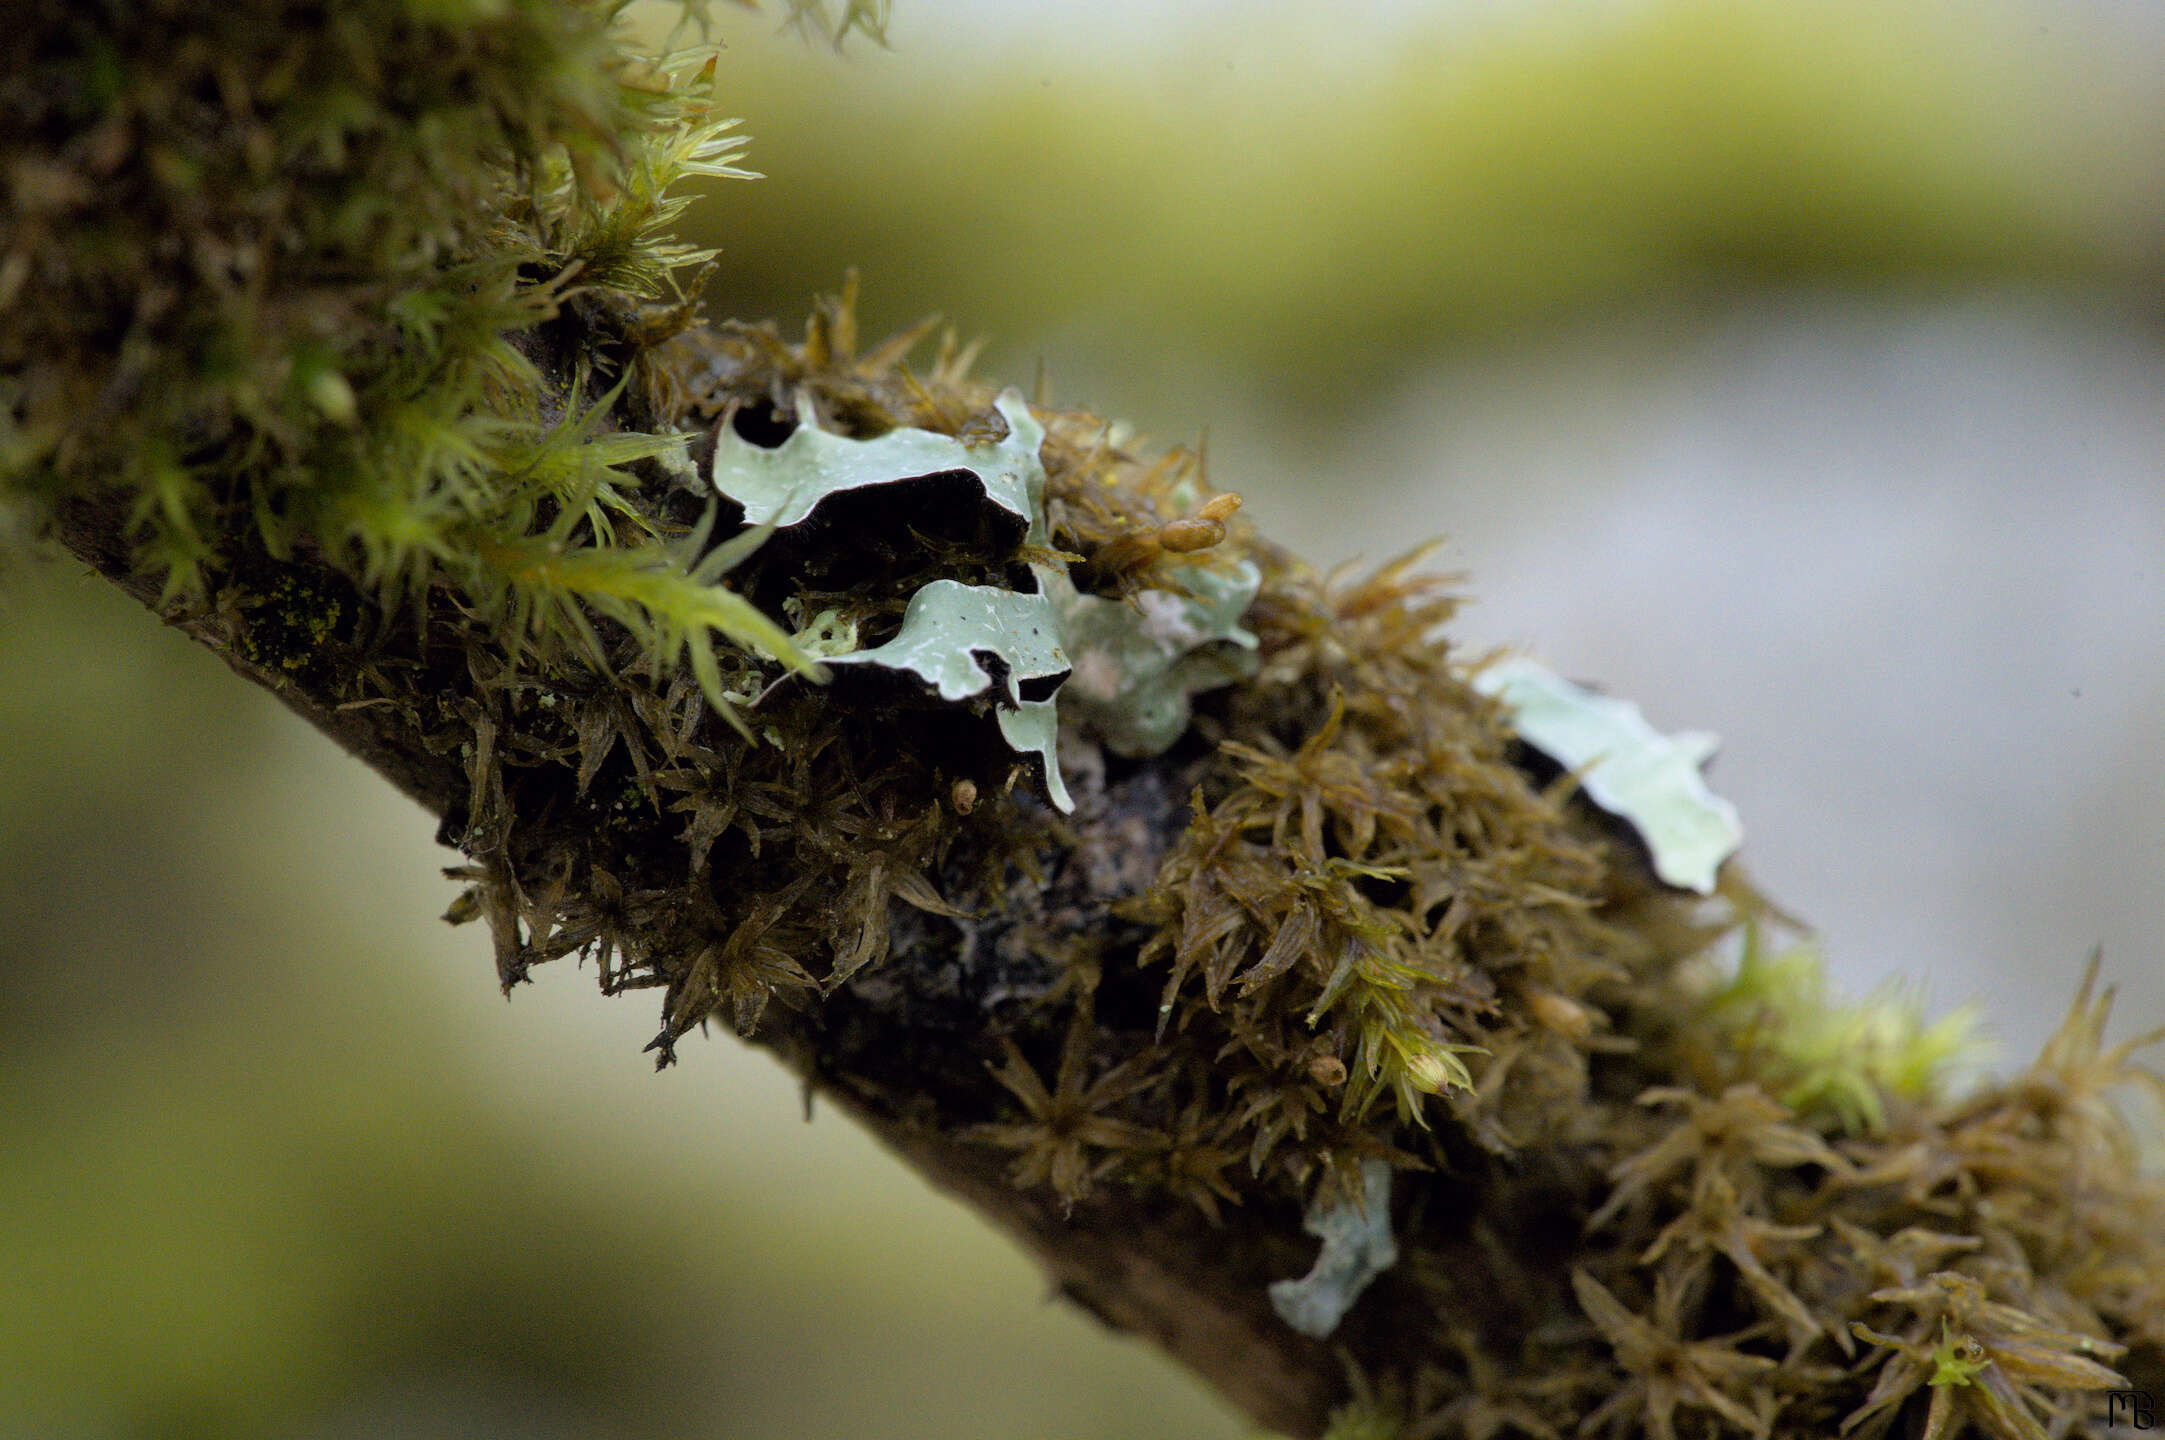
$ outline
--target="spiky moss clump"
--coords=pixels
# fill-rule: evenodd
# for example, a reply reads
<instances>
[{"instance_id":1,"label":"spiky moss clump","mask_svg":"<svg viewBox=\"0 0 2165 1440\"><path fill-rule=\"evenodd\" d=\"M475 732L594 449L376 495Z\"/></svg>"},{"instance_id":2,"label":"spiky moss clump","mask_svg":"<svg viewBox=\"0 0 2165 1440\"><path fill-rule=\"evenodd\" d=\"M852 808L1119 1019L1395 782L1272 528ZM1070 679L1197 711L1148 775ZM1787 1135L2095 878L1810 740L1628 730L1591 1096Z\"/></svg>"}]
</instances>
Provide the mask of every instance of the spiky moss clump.
<instances>
[{"instance_id":1,"label":"spiky moss clump","mask_svg":"<svg viewBox=\"0 0 2165 1440\"><path fill-rule=\"evenodd\" d=\"M1886 1135L1822 1134L1750 1082L1718 1094L1656 1086L1628 1105L1597 1098L1587 1110L1606 1136L1609 1187L1597 1208L1564 1207L1571 1231L1545 1231L1522 1183L1483 1198L1478 1174L1454 1179L1493 1268L1483 1284L1432 1266L1416 1278L1434 1305L1427 1341L1404 1347L1422 1358L1354 1376L1355 1403L1335 1416L1332 1432L1402 1440L1487 1439L1498 1434L1797 1440L1823 1436L2030 1439L2102 1432L2121 1393L2165 1384L2165 1183L2137 1165L2134 1128L2113 1099L2136 1089L2165 1097L2165 1081L2130 1058L2163 1031L2108 1047L2101 1039L2111 996L2096 993L2094 964L2068 1017L2025 1073L1966 1100L1907 1104L1892 1096ZM1433 1226L1401 1243L1437 1243L1452 1232ZM1498 1325L1488 1295L1509 1295Z\"/></svg>"},{"instance_id":2,"label":"spiky moss clump","mask_svg":"<svg viewBox=\"0 0 2165 1440\"><path fill-rule=\"evenodd\" d=\"M616 2L367 0L335 7L267 0L218 6L38 3L0 38L0 169L8 186L0 296L0 496L42 508L79 495L116 496L130 508L138 570L162 576L166 604L198 615L246 556L321 555L394 609L441 584L481 614L523 627L544 657L602 658L583 612L589 606L638 631L658 660L686 646L712 678L710 632L787 650L772 624L687 574L626 497L626 466L679 445L670 437L615 434L603 393L635 379L642 347L690 319L672 276L705 257L661 235L677 204L663 192L681 176L733 174L728 122L713 118L690 54L663 63L629 58ZM589 365L551 386L537 368L553 319L575 311Z\"/></svg>"},{"instance_id":3,"label":"spiky moss clump","mask_svg":"<svg viewBox=\"0 0 2165 1440\"><path fill-rule=\"evenodd\" d=\"M1065 967L1036 1061L1011 1049L998 1075L1026 1112L981 1134L1018 1152L1017 1175L1078 1200L1100 1182L1170 1183L1211 1211L1232 1193L1220 1172L1238 1160L1265 1189L1296 1199L1355 1182L1364 1157L1443 1164L1464 1145L1499 1153L1575 1131L1594 1054L1622 1044L1607 1018L1731 923L1732 901L1706 909L1658 887L1626 849L1520 768L1500 707L1477 693L1436 635L1455 602L1409 558L1357 584L1330 584L1224 516L1189 452L1146 458L1092 416L1044 414L1047 527L1080 584L1109 597L1180 587L1178 566L1255 564L1264 582L1245 622L1258 635L1261 671L1252 683L1199 698L1197 723L1170 763L1194 788L1194 818L1150 882L1128 896L1122 926L1038 939ZM866 436L904 424L950 434L1001 423L951 345L919 382L899 364L921 331L857 354L850 295L822 307L796 346L765 326L670 341L653 359L687 418L773 443L799 423ZM885 930L879 897L896 893L925 907L998 896L997 866L1040 845L1010 803L969 819L937 814L957 783L989 796L1013 785L953 743L910 732L914 766L848 719L848 696L783 689L760 712L773 744L733 758L740 782L763 775L800 743L849 755L863 778L908 785L871 808L926 816L921 844L857 846L847 874L812 890L847 895L861 935L823 973L831 986L876 956ZM833 514L815 547L780 532L735 573L744 593L792 613L844 612L860 629L893 624L908 596L937 576L1000 584L1023 552L972 554L969 542L899 544L894 524L854 525ZM791 853L829 871L853 844L842 834L807 839ZM947 837L968 830L984 865L956 871ZM791 824L850 807L806 805ZM811 776L774 774L777 795Z\"/></svg>"},{"instance_id":4,"label":"spiky moss clump","mask_svg":"<svg viewBox=\"0 0 2165 1440\"><path fill-rule=\"evenodd\" d=\"M1742 1082L1717 1095L1666 1088L1645 1093L1637 1116L1618 1113L1613 1188L1589 1225L1606 1243L1574 1278L1581 1307L1601 1333L1592 1362L1554 1352L1550 1374L1586 1372L1574 1395L1591 1425L1613 1420L1616 1433L1881 1436L1901 1422L1933 1438L1969 1434L2028 1440L2104 1420L2107 1391L2165 1380L2165 1185L2140 1171L2131 1123L2112 1098L2133 1088L2165 1095L2165 1083L2130 1059L2155 1034L2110 1047L2102 1039L2111 994L2096 994L2094 965L2069 1016L2024 1074L1963 1101L1911 1101L1881 1090L1888 1115L1884 1137L1824 1137L1755 1085Z\"/></svg>"},{"instance_id":5,"label":"spiky moss clump","mask_svg":"<svg viewBox=\"0 0 2165 1440\"><path fill-rule=\"evenodd\" d=\"M1007 1010L1015 1033L989 1061L1011 1104L971 1134L1012 1156L1012 1179L1079 1204L1164 1190L1223 1220L1228 1205L1331 1198L1365 1156L1398 1165L1401 1262L1383 1318L1395 1362L1372 1373L1344 1427L1416 1440L1458 1435L1879 1436L1902 1427L2033 1440L2103 1416L2106 1390L2165 1378L2165 1189L2139 1172L2132 1129L2109 1097L2157 1080L2102 1037L2107 1003L2089 987L2040 1061L2012 1083L1957 1102L1938 1083L1960 1023L1929 1027L1883 1003L1848 1010L1829 1001L1802 951L1769 959L1760 942L1776 915L1734 874L1711 903L1656 886L1640 857L1574 801L1529 776L1497 709L1474 692L1433 632L1452 607L1441 583L1402 564L1350 585L1325 582L1237 527L1213 556L1258 561L1265 587L1248 617L1264 653L1255 682L1199 700L1196 726L1169 768L1196 800L1189 829L1158 855L1118 926L1046 927L1023 945L1043 958L1038 988ZM1152 542L1202 495L1185 456L1150 463L1085 416L1050 414L1046 451L1053 540L1108 592L1165 583ZM706 360L715 408L813 406L823 421L963 428L991 396L944 362L924 385L852 357L847 308L829 308L802 347L745 331ZM1729 931L1745 940L1740 972L1710 996L1694 959ZM1343 1338L1356 1356L1375 1352L1358 1306ZM951 897L975 902L992 893L950 867ZM1045 842L1009 830L1019 864Z\"/></svg>"},{"instance_id":6,"label":"spiky moss clump","mask_svg":"<svg viewBox=\"0 0 2165 1440\"><path fill-rule=\"evenodd\" d=\"M1415 573L1410 556L1355 585L1332 586L1279 562L1251 618L1265 650L1262 674L1225 708L1219 761L1198 791L1196 814L1143 911L1159 926L1142 959L1166 963L1159 1022L1172 1043L1215 1057L1251 1168L1261 1169L1285 1141L1293 1176L1326 1154L1341 1185L1355 1159L1409 1144L1441 1109L1474 1144L1498 1152L1568 1131L1585 1088L1588 1054L1615 1041L1596 987L1617 992L1643 970L1673 964L1709 939L1688 906L1661 895L1589 825L1512 764L1512 741L1497 707L1473 691L1435 632L1455 607L1438 578Z\"/></svg>"}]
</instances>

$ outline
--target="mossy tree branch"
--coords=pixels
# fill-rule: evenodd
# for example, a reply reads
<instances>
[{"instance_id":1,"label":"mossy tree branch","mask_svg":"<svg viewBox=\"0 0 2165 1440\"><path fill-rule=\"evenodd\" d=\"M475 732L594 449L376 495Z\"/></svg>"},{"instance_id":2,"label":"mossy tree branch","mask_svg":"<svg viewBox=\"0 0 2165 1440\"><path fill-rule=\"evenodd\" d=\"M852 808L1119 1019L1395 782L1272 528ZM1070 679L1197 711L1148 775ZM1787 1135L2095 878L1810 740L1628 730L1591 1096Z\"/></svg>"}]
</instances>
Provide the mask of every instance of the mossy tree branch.
<instances>
[{"instance_id":1,"label":"mossy tree branch","mask_svg":"<svg viewBox=\"0 0 2165 1440\"><path fill-rule=\"evenodd\" d=\"M1259 1421L1290 1433L1312 1433L1343 1387L1343 1370L1326 1345L1293 1334L1269 1311L1264 1285L1305 1267L1296 1207L1256 1212L1255 1254L1236 1260L1241 1234L1214 1229L1192 1204L1099 1196L1071 1206L1049 1191L1017 1189L1001 1152L959 1138L989 1113L996 1089L982 1061L1008 1027L956 989L958 935L912 935L874 978L806 1010L769 1009L751 1039L776 1051L823 1096L850 1113L922 1175L970 1204L1036 1254L1062 1291L1118 1328L1146 1336L1189 1365ZM430 664L396 617L383 616L347 578L319 563L258 559L247 579L232 577L235 592L307 596L310 608L347 617L336 633L312 633L296 652L288 611L246 606L171 621L454 828L471 803L467 769L433 736L407 722L429 696L473 703L477 694L457 649L444 647ZM63 500L54 511L52 533L72 554L155 610L161 582L133 565L125 508L108 496ZM1185 818L1181 791L1151 779L1131 782L1084 814L1081 854L1142 843L1159 851ZM412 685L355 706L336 678L372 669L410 674ZM651 874L626 876L627 889L677 889L687 861L681 845L650 862ZM541 855L579 842L545 824L523 829L522 842ZM616 938L625 949L662 947L675 938L665 927L652 937L629 932ZM1102 917L1117 893L1083 899L1070 923ZM1022 917L985 915L980 937ZM506 960L515 973L535 957L522 948ZM519 888L544 889L547 877L527 874ZM1018 908L1033 913L1041 902L1033 895Z\"/></svg>"},{"instance_id":2,"label":"mossy tree branch","mask_svg":"<svg viewBox=\"0 0 2165 1440\"><path fill-rule=\"evenodd\" d=\"M0 59L10 211L0 259L0 479L65 548L222 656L436 815L472 886L451 918L488 920L504 986L565 955L593 958L605 991L655 990L660 1060L712 1019L730 1023L1037 1254L1065 1294L1193 1368L1256 1420L1287 1433L1555 1434L1590 1417L1629 1434L1877 1435L1902 1416L2024 1440L2165 1373L2165 1196L2139 1173L2111 1092L2144 1081L2088 991L2047 1053L2016 1082L1956 1103L1932 1083L1945 1037L1898 1013L1830 1008L1795 962L1759 948L1774 917L1734 872L1706 899L1659 885L1628 835L1546 778L1437 633L1453 603L1410 563L1332 586L1241 525L1189 455L1132 452L1095 418L995 396L950 345L913 373L921 334L861 350L847 299L822 305L796 344L769 327L696 325L675 277L700 259L667 242L671 179L730 168L698 59L631 60L604 5L352 5L341 20L267 1L136 15L57 5ZM967 632L942 655L962 689L867 657L925 648L921 599L935 593L1065 618L1067 698L1024 692L1019 635ZM838 468L803 516L756 526L723 472L813 432ZM1297 1330L1271 1291L1316 1260L1304 1222L1395 1242L1319 1288L1331 1314ZM946 460L860 484L881 436ZM1726 934L1745 940L1737 979L1710 991L1699 957ZM1015 738L1057 704L1059 750Z\"/></svg>"}]
</instances>

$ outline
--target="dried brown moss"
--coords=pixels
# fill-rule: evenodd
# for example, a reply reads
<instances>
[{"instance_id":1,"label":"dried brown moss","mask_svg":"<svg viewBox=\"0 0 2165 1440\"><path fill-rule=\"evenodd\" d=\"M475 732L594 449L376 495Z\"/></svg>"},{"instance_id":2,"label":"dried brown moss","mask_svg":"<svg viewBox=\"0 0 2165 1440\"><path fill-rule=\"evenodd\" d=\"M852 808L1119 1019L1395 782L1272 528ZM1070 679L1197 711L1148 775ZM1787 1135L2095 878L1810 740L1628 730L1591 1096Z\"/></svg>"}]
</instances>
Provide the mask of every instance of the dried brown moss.
<instances>
[{"instance_id":1,"label":"dried brown moss","mask_svg":"<svg viewBox=\"0 0 2165 1440\"><path fill-rule=\"evenodd\" d=\"M1504 722L1435 633L1453 609L1446 585L1404 561L1363 580L1327 582L1235 524L1218 555L1257 560L1266 578L1247 622L1262 640L1255 681L1205 701L1173 769L1193 791L1192 818L1121 913L1129 928L1083 939L1049 925L1036 950L1041 970L993 1075L1007 1099L973 1137L1014 1154L1012 1179L1077 1202L1109 1190L1166 1190L1219 1221L1229 1205L1344 1194L1364 1156L1400 1166L1403 1272L1391 1280L1393 1321L1426 1312L1433 1336L1367 1377L1372 1407L1407 1437L1584 1431L1655 1435L1979 1434L2028 1439L2099 1421L2105 1392L2165 1376L2165 1192L2139 1172L2131 1129L2107 1096L2148 1076L2102 1040L2105 1004L2088 990L2043 1058L2016 1080L1962 1102L1874 1089L1878 1134L1823 1106L1802 1112L1768 1092L1797 1078L1717 1025L1697 1030L1685 964L1725 933L1775 917L1736 876L1708 903L1667 892L1597 817L1531 775ZM946 361L923 383L834 347L846 327L832 311L804 348L741 333L710 364L709 414L758 395L781 417L809 405L826 426L960 428L980 421L991 396ZM1152 461L1111 443L1094 419L1050 413L1046 451L1054 542L1110 593L1150 586L1159 536L1197 496L1192 458ZM1031 879L1027 856L1060 827L988 773L972 777L991 802L965 817L937 807L952 770L881 770L927 816L913 874L957 877L964 900ZM1419 1252L1469 1241L1487 1252L1485 1278L1450 1273ZM833 945L881 901L880 885L859 883ZM1470 1284L1504 1290L1501 1302L1471 1304Z\"/></svg>"}]
</instances>

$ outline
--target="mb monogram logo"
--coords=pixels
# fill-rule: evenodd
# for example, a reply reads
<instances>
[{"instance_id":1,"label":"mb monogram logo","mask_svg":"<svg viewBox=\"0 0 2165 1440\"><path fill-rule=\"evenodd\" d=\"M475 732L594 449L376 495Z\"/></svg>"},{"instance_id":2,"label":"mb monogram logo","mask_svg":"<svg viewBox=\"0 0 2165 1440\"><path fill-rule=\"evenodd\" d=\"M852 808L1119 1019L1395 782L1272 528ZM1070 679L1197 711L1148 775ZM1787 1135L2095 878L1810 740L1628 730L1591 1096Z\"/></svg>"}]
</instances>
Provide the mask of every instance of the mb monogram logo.
<instances>
[{"instance_id":1,"label":"mb monogram logo","mask_svg":"<svg viewBox=\"0 0 2165 1440\"><path fill-rule=\"evenodd\" d=\"M2157 1412L2152 1393L2146 1390L2120 1390L2107 1392L2107 1426L2126 1426L2137 1431L2150 1431L2157 1428Z\"/></svg>"}]
</instances>

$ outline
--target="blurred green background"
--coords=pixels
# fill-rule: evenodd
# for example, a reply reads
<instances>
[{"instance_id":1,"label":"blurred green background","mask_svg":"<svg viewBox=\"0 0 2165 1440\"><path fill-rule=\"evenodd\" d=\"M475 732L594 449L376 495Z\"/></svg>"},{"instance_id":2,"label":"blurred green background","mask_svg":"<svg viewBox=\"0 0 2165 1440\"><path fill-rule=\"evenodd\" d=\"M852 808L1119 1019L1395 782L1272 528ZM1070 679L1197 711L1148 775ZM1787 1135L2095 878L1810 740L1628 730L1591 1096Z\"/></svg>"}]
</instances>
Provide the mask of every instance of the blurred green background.
<instances>
[{"instance_id":1,"label":"blurred green background","mask_svg":"<svg viewBox=\"0 0 2165 1440\"><path fill-rule=\"evenodd\" d=\"M2165 211L2165 29L2151 5L1763 4L1681 0L1033 5L900 0L889 49L835 56L774 34L774 15L730 18L720 76L768 178L706 195L691 229L724 249L709 310L790 319L859 265L868 335L937 311L990 342L984 369L1185 441L1208 427L1213 471L1275 535L1326 564L1449 532L1445 562L1471 570L1470 643L1516 643L1644 702L1656 723L1723 733L1716 785L1742 805L1758 877L1821 926L1849 986L1912 975L1936 1006L1977 998L2017 1058L2036 1048L2094 942L2129 989L2123 1026L2165 1015L2165 776L2165 347L2158 334ZM427 819L256 692L62 561L0 575L0 1437L660 1437L1079 1440L1247 1433L1186 1378L1043 1297L1027 1264L829 1113L807 1126L787 1077L724 1037L657 1077L640 1052L654 1017L564 965L503 1003L481 935L435 922L451 895Z\"/></svg>"}]
</instances>

